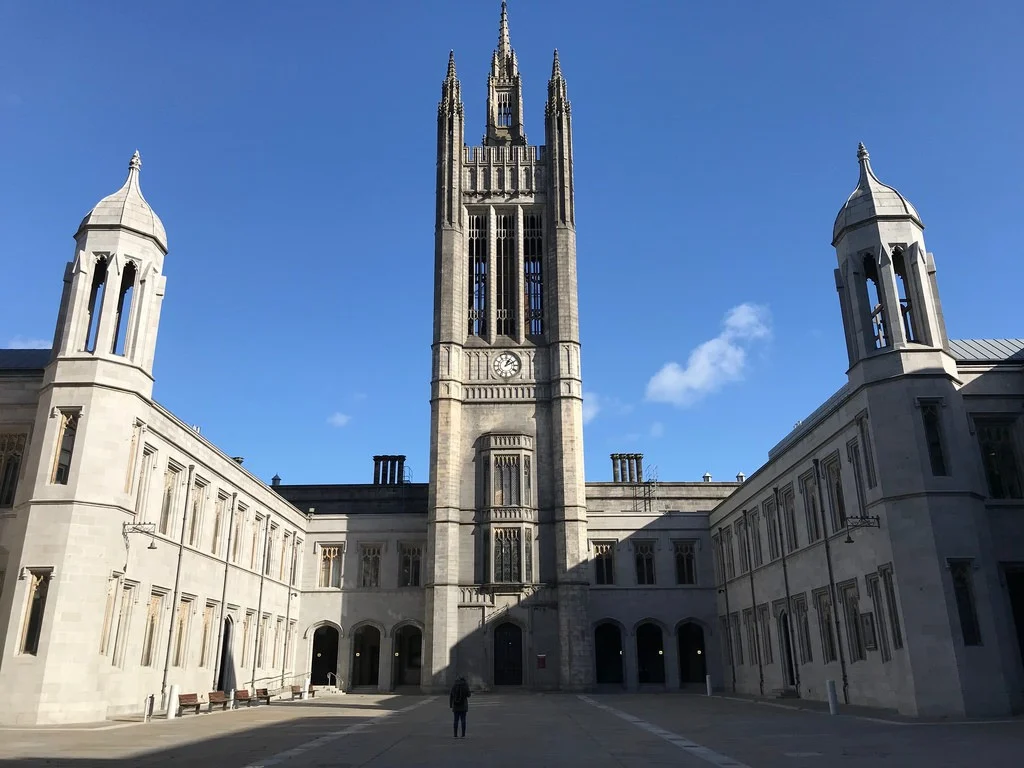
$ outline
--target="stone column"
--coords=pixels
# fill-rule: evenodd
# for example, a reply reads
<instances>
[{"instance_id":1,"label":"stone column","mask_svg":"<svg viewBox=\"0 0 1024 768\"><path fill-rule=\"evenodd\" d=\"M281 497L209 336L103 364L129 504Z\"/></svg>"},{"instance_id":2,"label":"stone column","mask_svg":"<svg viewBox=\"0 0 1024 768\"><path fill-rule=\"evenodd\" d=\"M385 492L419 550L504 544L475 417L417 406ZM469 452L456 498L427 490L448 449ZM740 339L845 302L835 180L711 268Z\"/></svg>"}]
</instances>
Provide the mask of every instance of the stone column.
<instances>
[{"instance_id":1,"label":"stone column","mask_svg":"<svg viewBox=\"0 0 1024 768\"><path fill-rule=\"evenodd\" d=\"M626 690L633 692L637 691L639 687L638 680L638 663L635 632L628 630L624 634L623 641L624 663L624 680Z\"/></svg>"},{"instance_id":2,"label":"stone column","mask_svg":"<svg viewBox=\"0 0 1024 768\"><path fill-rule=\"evenodd\" d=\"M678 651L678 641L677 636L673 633L664 633L667 635L663 639L665 678L667 690L675 691L680 689L680 671Z\"/></svg>"},{"instance_id":3,"label":"stone column","mask_svg":"<svg viewBox=\"0 0 1024 768\"><path fill-rule=\"evenodd\" d=\"M352 657L353 651L351 638L348 634L344 634L339 640L338 652L337 675L338 677L337 682L338 686L341 690L350 691L352 687Z\"/></svg>"},{"instance_id":4,"label":"stone column","mask_svg":"<svg viewBox=\"0 0 1024 768\"><path fill-rule=\"evenodd\" d=\"M394 690L394 683L392 679L394 666L394 642L393 635L382 636L380 642L379 668L378 671L378 692L385 693Z\"/></svg>"},{"instance_id":5,"label":"stone column","mask_svg":"<svg viewBox=\"0 0 1024 768\"><path fill-rule=\"evenodd\" d=\"M619 483L621 475L620 473L619 456L616 454L611 454L611 458L613 471L613 482Z\"/></svg>"}]
</instances>

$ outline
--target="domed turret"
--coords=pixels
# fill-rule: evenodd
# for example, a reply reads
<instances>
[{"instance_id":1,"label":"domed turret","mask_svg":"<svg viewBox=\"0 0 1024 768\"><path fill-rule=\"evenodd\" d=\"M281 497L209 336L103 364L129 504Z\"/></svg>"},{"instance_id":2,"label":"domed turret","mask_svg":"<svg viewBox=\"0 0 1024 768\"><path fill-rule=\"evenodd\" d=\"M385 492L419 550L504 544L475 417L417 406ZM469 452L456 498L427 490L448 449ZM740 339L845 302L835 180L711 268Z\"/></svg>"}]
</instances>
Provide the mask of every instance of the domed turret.
<instances>
[{"instance_id":1,"label":"domed turret","mask_svg":"<svg viewBox=\"0 0 1024 768\"><path fill-rule=\"evenodd\" d=\"M101 200L83 219L76 233L76 237L86 229L113 229L122 228L153 239L166 254L167 248L166 232L160 219L147 202L141 192L139 182L141 163L140 153L136 151L130 160L128 177L119 190Z\"/></svg>"},{"instance_id":2,"label":"domed turret","mask_svg":"<svg viewBox=\"0 0 1024 768\"><path fill-rule=\"evenodd\" d=\"M857 187L838 213L834 226L833 241L834 246L845 232L867 222L881 219L910 218L923 230L923 225L915 208L895 189L883 183L875 176L869 161L869 155L863 143L859 143L858 158L860 165L860 174Z\"/></svg>"}]
</instances>

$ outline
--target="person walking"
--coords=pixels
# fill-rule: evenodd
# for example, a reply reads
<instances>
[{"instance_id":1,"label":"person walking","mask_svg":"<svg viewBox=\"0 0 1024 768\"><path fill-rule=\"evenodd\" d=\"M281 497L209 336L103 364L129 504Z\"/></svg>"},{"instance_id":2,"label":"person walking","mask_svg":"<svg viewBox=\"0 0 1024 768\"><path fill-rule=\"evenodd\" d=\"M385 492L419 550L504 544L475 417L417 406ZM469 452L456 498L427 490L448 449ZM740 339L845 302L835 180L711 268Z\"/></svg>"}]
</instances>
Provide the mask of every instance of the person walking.
<instances>
[{"instance_id":1,"label":"person walking","mask_svg":"<svg viewBox=\"0 0 1024 768\"><path fill-rule=\"evenodd\" d=\"M468 701L471 694L468 684L464 677L459 676L456 680L450 692L449 699L449 703L454 715L453 726L453 737L459 738L459 726L461 721L461 735L465 739L466 731L466 724L468 708Z\"/></svg>"}]
</instances>

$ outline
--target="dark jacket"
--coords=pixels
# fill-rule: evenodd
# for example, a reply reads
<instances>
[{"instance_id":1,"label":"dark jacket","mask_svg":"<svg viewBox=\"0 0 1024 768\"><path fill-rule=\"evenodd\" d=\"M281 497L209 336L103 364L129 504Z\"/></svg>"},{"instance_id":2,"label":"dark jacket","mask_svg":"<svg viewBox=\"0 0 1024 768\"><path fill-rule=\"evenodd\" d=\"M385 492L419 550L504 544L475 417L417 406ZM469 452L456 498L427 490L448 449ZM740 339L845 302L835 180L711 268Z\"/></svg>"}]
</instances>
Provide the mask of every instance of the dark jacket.
<instances>
[{"instance_id":1,"label":"dark jacket","mask_svg":"<svg viewBox=\"0 0 1024 768\"><path fill-rule=\"evenodd\" d=\"M449 706L455 712L467 712L469 707L468 702L470 696L472 695L467 682L460 677L455 683L450 692L449 699ZM460 701L456 702L457 697Z\"/></svg>"}]
</instances>

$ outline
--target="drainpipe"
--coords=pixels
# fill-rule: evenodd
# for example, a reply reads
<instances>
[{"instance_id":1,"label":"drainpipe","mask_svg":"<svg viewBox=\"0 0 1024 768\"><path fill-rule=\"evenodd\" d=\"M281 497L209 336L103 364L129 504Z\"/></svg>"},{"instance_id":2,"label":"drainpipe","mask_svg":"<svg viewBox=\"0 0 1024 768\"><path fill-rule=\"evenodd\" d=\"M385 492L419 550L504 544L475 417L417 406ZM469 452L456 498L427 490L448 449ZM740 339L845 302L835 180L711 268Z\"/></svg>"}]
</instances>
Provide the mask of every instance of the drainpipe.
<instances>
[{"instance_id":1,"label":"drainpipe","mask_svg":"<svg viewBox=\"0 0 1024 768\"><path fill-rule=\"evenodd\" d=\"M237 491L232 496L228 525L228 533L226 543L222 592L219 621L218 638L216 647L216 659L211 690L217 690L217 685L222 657L223 632L226 608L225 604L226 598L232 539L232 535L234 531L234 518L236 510Z\"/></svg>"},{"instance_id":2,"label":"drainpipe","mask_svg":"<svg viewBox=\"0 0 1024 768\"><path fill-rule=\"evenodd\" d=\"M749 529L748 510L743 510L742 513L745 524L746 538L748 544L740 543L744 548L747 555L749 584L752 604L752 619L754 631L754 639L755 647L751 650L757 660L759 671L759 687L760 695L764 697L764 673L758 625L758 609L755 596L753 572L753 565L749 543L750 534Z\"/></svg>"},{"instance_id":3,"label":"drainpipe","mask_svg":"<svg viewBox=\"0 0 1024 768\"><path fill-rule=\"evenodd\" d=\"M837 595L830 546L829 535L824 523L824 513L825 509L824 498L820 480L820 462L818 458L813 460L816 487L820 510L822 517L822 528L829 579L830 598L832 605L833 616L836 632L836 640L841 670L844 703L849 705L848 679L840 627Z\"/></svg>"},{"instance_id":4,"label":"drainpipe","mask_svg":"<svg viewBox=\"0 0 1024 768\"><path fill-rule=\"evenodd\" d=\"M295 534L292 538L290 562L287 589L287 596L286 617L284 629L285 633L284 644L284 651L282 661L281 684L283 689L285 678L288 661L290 630L290 606L293 594L292 585L294 581L295 573L296 557Z\"/></svg>"},{"instance_id":5,"label":"drainpipe","mask_svg":"<svg viewBox=\"0 0 1024 768\"><path fill-rule=\"evenodd\" d=\"M799 695L800 684L799 665L796 658L793 634L793 616L790 587L789 583L784 530L782 526L782 519L779 493L779 489L776 485L773 490L777 520L777 524L780 536L780 540L787 611L787 629L789 637L789 646L790 660L793 666L796 687Z\"/></svg>"},{"instance_id":6,"label":"drainpipe","mask_svg":"<svg viewBox=\"0 0 1024 768\"><path fill-rule=\"evenodd\" d=\"M258 655L257 650L260 646L260 630L262 626L262 606L265 577L265 572L267 569L267 559L270 555L269 550L270 515L268 512L265 519L264 559L259 563L260 575L260 583L257 614L256 615L256 622L255 643L253 652L252 675L252 679L250 687L250 692L255 689L256 674L258 661Z\"/></svg>"},{"instance_id":7,"label":"drainpipe","mask_svg":"<svg viewBox=\"0 0 1024 768\"><path fill-rule=\"evenodd\" d=\"M722 588L725 598L726 620L726 641L730 650L730 661L732 685L732 692L736 693L736 671L735 650L732 644L733 633L732 632L729 602L728 579L725 569L725 564L723 558L722 567L722 573L723 577ZM722 542L722 530L720 527L718 533L719 541Z\"/></svg>"},{"instance_id":8,"label":"drainpipe","mask_svg":"<svg viewBox=\"0 0 1024 768\"><path fill-rule=\"evenodd\" d=\"M176 613L180 594L180 580L183 558L184 543L189 506L193 492L195 465L191 464L188 468L187 482L179 546L174 588L172 602L172 618L170 623L161 688L161 696L164 700L166 690L171 658L173 636L175 625L174 617Z\"/></svg>"}]
</instances>

